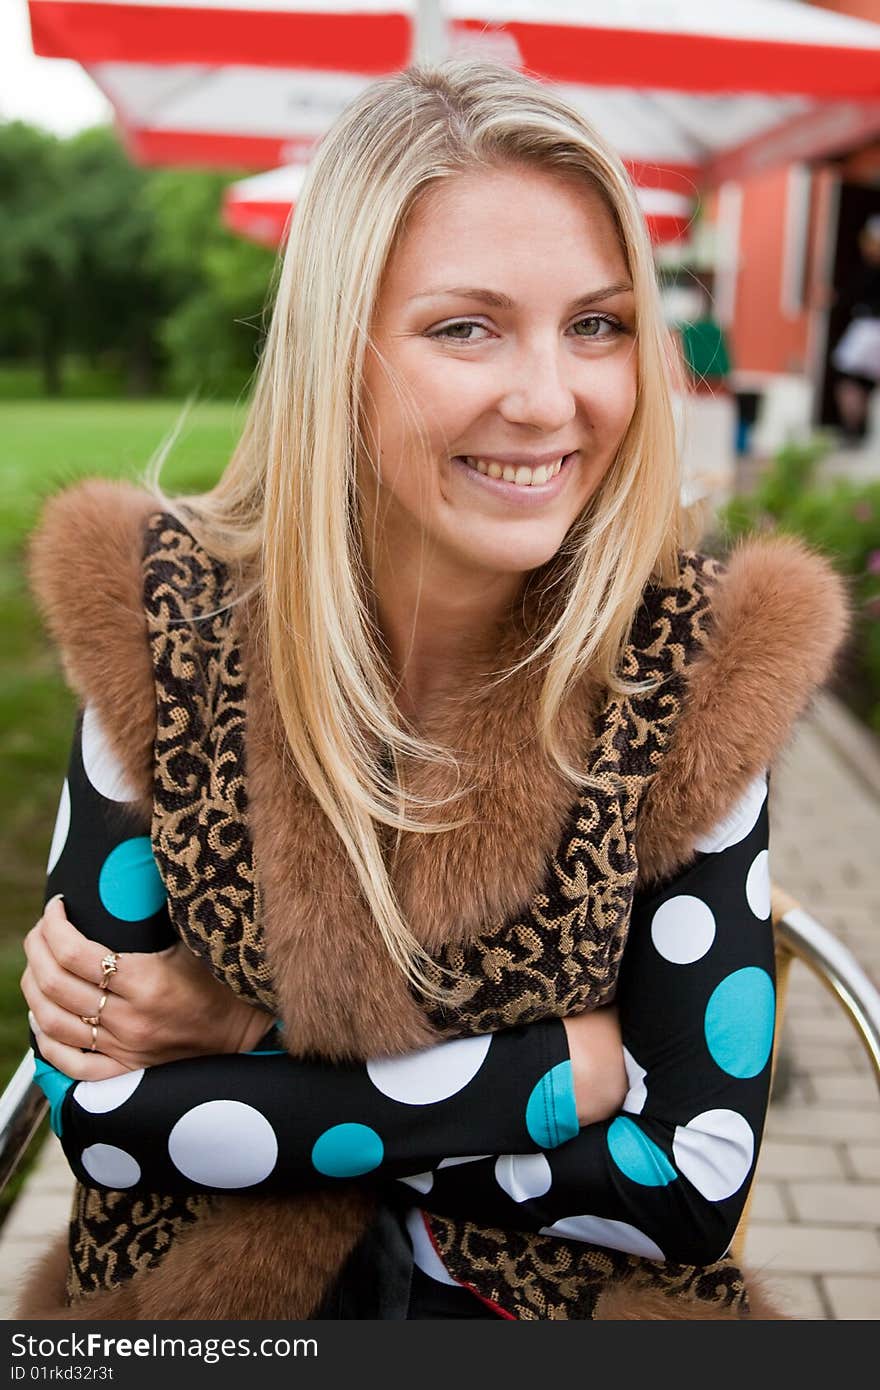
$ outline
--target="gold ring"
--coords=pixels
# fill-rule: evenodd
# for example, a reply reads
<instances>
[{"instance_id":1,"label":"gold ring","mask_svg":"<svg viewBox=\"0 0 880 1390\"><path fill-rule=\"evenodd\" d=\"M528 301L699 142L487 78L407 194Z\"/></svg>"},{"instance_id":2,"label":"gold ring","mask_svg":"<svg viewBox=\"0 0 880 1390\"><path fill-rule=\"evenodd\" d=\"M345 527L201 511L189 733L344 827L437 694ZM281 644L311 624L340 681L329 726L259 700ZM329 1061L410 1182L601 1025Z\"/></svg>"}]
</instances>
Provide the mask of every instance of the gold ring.
<instances>
[{"instance_id":1,"label":"gold ring","mask_svg":"<svg viewBox=\"0 0 880 1390\"><path fill-rule=\"evenodd\" d=\"M86 1025L96 1028L100 1023L100 1017L98 1013L93 1015L81 1015L80 1017L82 1022Z\"/></svg>"},{"instance_id":2,"label":"gold ring","mask_svg":"<svg viewBox=\"0 0 880 1390\"><path fill-rule=\"evenodd\" d=\"M98 1031L97 1024L92 1024L92 1040L90 1050L92 1052L96 1051L96 1047Z\"/></svg>"},{"instance_id":3,"label":"gold ring","mask_svg":"<svg viewBox=\"0 0 880 1390\"><path fill-rule=\"evenodd\" d=\"M101 967L103 974L98 987L103 991L108 990L110 978L118 971L118 957L115 952L111 951L101 960Z\"/></svg>"},{"instance_id":4,"label":"gold ring","mask_svg":"<svg viewBox=\"0 0 880 1390\"><path fill-rule=\"evenodd\" d=\"M96 1017L100 1023L100 1017L106 1003L108 995L103 991L100 997Z\"/></svg>"}]
</instances>

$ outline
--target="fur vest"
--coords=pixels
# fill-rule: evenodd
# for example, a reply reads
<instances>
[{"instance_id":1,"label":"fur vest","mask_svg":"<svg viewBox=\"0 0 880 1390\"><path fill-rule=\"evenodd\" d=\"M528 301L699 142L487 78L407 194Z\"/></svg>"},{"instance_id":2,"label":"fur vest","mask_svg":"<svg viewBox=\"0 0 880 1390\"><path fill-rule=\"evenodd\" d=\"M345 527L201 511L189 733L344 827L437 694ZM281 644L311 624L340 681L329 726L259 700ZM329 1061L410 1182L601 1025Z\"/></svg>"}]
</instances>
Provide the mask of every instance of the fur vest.
<instances>
[{"instance_id":1,"label":"fur vest","mask_svg":"<svg viewBox=\"0 0 880 1390\"><path fill-rule=\"evenodd\" d=\"M125 485L94 480L51 500L31 546L32 586L74 692L94 705L114 750L138 789L177 933L231 989L282 1017L290 1052L341 1061L406 1051L455 1034L484 1032L598 1006L612 999L634 895L688 864L696 840L728 812L757 773L777 759L814 690L827 678L848 622L846 591L828 563L798 541L780 537L741 543L725 565L693 552L682 553L675 586L647 585L621 664L628 679L663 678L658 691L613 697L587 674L572 687L559 714L560 737L568 758L597 777L598 786L578 793L543 756L534 733L538 681L525 674L506 684L503 699L484 690L486 674L513 663L528 640L527 614L500 635L500 648L477 653L432 700L422 731L455 752L471 790L457 810L471 817L466 828L440 835L404 835L388 865L410 928L436 961L460 972L456 997L442 1009L420 1004L386 954L342 846L285 752L258 638L258 598L229 605L236 583L150 496ZM365 1188L351 1185L285 1199L113 1193L77 1188L68 1249L53 1251L30 1278L18 1315L63 1318L309 1318L370 1223L375 1203ZM487 1230L474 1222L434 1216L430 1231L451 1272L515 1318L740 1317L747 1306L741 1273L728 1259L707 1270L665 1265L545 1236ZM413 766L402 770L406 787L433 796L453 786L448 768Z\"/></svg>"}]
</instances>

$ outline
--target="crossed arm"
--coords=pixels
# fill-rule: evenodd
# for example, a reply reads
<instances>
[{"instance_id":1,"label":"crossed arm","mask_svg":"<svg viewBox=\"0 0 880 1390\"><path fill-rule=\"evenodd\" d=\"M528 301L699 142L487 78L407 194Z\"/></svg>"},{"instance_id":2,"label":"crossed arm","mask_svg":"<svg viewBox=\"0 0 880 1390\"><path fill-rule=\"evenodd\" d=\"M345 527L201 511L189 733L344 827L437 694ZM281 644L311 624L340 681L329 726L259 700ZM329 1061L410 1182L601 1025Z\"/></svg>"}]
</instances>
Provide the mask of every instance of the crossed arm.
<instances>
[{"instance_id":1,"label":"crossed arm","mask_svg":"<svg viewBox=\"0 0 880 1390\"><path fill-rule=\"evenodd\" d=\"M260 1012L232 1004L228 992L172 941L162 903L145 891L150 865L142 859L140 908L157 907L145 918L125 921L114 914L133 910L123 891L93 892L111 858L129 841L124 818L89 782L78 741L71 760L69 829L49 886L65 892L75 920L103 943L80 936L53 903L31 935L23 987L39 1030L40 1071L66 1155L76 1175L89 1186L282 1193L359 1177L385 1183L431 1210L462 1214L501 1227L540 1230L659 1258L702 1264L721 1256L738 1221L754 1168L768 1095L773 1021L773 957L768 895L766 787L754 787L688 870L634 907L617 999L628 1083L619 1084L610 1059L621 1051L612 1014L603 1040L594 1015L564 1022L552 1019L489 1036L455 1040L405 1058L341 1066L290 1058ZM88 1033L78 1014L92 1012L104 943L124 952L102 1018L117 1057L81 1052ZM193 1040L176 1036L167 1060L144 1068L116 1036L161 1033L163 1014L173 1020L192 1015ZM151 959L170 997L147 1004L133 986L135 969L151 949L166 952Z\"/></svg>"}]
</instances>

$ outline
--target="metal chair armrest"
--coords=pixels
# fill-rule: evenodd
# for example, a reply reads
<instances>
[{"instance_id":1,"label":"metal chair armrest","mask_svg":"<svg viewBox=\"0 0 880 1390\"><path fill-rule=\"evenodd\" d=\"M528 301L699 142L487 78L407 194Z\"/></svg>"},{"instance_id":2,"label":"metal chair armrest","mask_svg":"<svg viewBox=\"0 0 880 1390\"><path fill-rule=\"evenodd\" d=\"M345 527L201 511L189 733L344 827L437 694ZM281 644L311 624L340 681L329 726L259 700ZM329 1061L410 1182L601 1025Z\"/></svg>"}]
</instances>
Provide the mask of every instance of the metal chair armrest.
<instances>
[{"instance_id":1,"label":"metal chair armrest","mask_svg":"<svg viewBox=\"0 0 880 1390\"><path fill-rule=\"evenodd\" d=\"M837 937L808 914L793 898L774 887L772 895L774 926L778 946L790 956L803 962L839 1002L850 1018L872 1063L877 1081L880 1087L880 993L852 953Z\"/></svg>"},{"instance_id":2,"label":"metal chair armrest","mask_svg":"<svg viewBox=\"0 0 880 1390\"><path fill-rule=\"evenodd\" d=\"M29 1048L0 1097L0 1192L4 1189L23 1158L48 1109L46 1098L34 1080L34 1053Z\"/></svg>"}]
</instances>

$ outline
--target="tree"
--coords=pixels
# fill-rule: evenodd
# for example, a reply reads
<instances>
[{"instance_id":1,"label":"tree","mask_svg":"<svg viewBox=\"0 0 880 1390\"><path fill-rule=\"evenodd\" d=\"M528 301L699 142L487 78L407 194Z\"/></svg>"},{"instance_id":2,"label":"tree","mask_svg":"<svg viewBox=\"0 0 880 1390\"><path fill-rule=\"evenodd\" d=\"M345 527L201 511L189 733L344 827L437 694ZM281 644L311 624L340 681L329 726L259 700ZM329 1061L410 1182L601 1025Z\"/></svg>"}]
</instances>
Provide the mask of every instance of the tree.
<instances>
[{"instance_id":1,"label":"tree","mask_svg":"<svg viewBox=\"0 0 880 1390\"><path fill-rule=\"evenodd\" d=\"M64 353L78 352L92 361L124 366L130 393L150 392L159 380L178 389L234 393L244 388L255 366L261 339L261 319L274 259L271 252L236 238L221 225L220 204L228 179L214 173L145 170L131 164L110 127L97 127L63 141L20 123L0 125L0 295L4 307L0 329L0 354L40 360L47 393L60 393Z\"/></svg>"},{"instance_id":2,"label":"tree","mask_svg":"<svg viewBox=\"0 0 880 1390\"><path fill-rule=\"evenodd\" d=\"M66 212L62 144L57 138L19 122L0 124L0 298L4 307L4 337L17 336L22 354L40 360L46 393L54 396L61 391L61 367L69 326L68 299L76 263L76 245Z\"/></svg>"},{"instance_id":3,"label":"tree","mask_svg":"<svg viewBox=\"0 0 880 1390\"><path fill-rule=\"evenodd\" d=\"M152 389L160 355L159 338L163 318L174 301L151 261L151 250L156 234L156 220L146 194L154 174L131 164L111 128L98 126L64 142L65 207L76 252L76 273L68 295L73 322L72 344L94 359L99 353L112 353L125 364L131 394L144 394Z\"/></svg>"},{"instance_id":4,"label":"tree","mask_svg":"<svg viewBox=\"0 0 880 1390\"><path fill-rule=\"evenodd\" d=\"M231 177L166 170L156 175L146 195L156 217L156 233L151 250L151 265L169 289L174 305L164 322L161 335L168 362L169 380L178 389L235 393L244 388L254 369L262 342L262 320L275 258L272 252L236 237L222 226L221 217L222 194Z\"/></svg>"}]
</instances>

